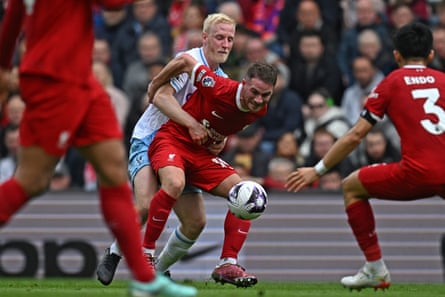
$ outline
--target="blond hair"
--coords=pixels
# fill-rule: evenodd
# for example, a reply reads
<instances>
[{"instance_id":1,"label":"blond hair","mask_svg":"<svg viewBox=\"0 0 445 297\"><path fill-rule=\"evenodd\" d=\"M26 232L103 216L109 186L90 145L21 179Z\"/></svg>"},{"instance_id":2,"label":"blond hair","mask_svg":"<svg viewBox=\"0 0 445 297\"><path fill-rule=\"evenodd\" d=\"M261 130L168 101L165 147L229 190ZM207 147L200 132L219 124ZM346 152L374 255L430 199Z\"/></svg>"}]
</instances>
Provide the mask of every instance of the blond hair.
<instances>
[{"instance_id":1,"label":"blond hair","mask_svg":"<svg viewBox=\"0 0 445 297\"><path fill-rule=\"evenodd\" d=\"M203 32L209 33L210 28L214 25L220 23L225 23L232 24L236 27L236 21L230 17L225 14L221 13L212 13L214 14L209 14L204 21L203 26Z\"/></svg>"}]
</instances>

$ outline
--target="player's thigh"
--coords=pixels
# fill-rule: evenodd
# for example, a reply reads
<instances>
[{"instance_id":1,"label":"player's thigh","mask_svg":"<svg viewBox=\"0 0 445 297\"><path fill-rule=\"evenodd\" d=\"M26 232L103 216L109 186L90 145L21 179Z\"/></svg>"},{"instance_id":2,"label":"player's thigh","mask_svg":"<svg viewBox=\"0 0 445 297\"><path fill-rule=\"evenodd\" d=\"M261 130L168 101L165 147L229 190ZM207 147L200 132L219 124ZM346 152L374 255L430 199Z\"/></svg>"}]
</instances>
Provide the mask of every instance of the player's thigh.
<instances>
[{"instance_id":1,"label":"player's thigh","mask_svg":"<svg viewBox=\"0 0 445 297\"><path fill-rule=\"evenodd\" d=\"M23 147L18 154L18 165L14 175L16 179L24 188L27 193L33 196L38 194L46 190L53 174L54 169L59 159L58 157L48 154L43 148L36 146L31 146L27 147Z\"/></svg>"},{"instance_id":2,"label":"player's thigh","mask_svg":"<svg viewBox=\"0 0 445 297\"><path fill-rule=\"evenodd\" d=\"M242 181L241 177L236 173L233 173L225 178L222 182L211 191L212 194L222 197L228 197L229 192L234 185Z\"/></svg>"},{"instance_id":3,"label":"player's thigh","mask_svg":"<svg viewBox=\"0 0 445 297\"><path fill-rule=\"evenodd\" d=\"M104 186L114 186L122 184L128 181L126 155L124 146L121 140L117 139L111 139L98 142L93 144L78 148L80 153L92 164L95 169L98 176L99 183Z\"/></svg>"},{"instance_id":4,"label":"player's thigh","mask_svg":"<svg viewBox=\"0 0 445 297\"><path fill-rule=\"evenodd\" d=\"M158 189L158 184L157 179L152 169L148 164L138 170L133 179L133 190L136 201L136 206L138 210L148 210L151 200L154 195Z\"/></svg>"}]
</instances>

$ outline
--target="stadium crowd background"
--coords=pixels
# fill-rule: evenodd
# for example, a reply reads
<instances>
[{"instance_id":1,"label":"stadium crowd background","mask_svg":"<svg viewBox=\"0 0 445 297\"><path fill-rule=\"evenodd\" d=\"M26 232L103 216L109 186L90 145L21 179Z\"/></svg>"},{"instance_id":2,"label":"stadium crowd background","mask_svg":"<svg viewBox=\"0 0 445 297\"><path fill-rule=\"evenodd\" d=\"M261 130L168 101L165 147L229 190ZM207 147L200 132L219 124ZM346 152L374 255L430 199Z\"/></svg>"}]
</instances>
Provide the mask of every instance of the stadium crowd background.
<instances>
[{"instance_id":1,"label":"stadium crowd background","mask_svg":"<svg viewBox=\"0 0 445 297\"><path fill-rule=\"evenodd\" d=\"M241 0L235 1L213 0L144 0L114 11L103 11L98 8L93 17L96 35L92 66L97 78L106 88L115 107L128 146L133 127L145 108L144 98L147 85L152 77L177 53L200 45L202 22L208 13L223 12L233 17L238 23L233 49L223 68L232 79L242 79L247 64L262 59L279 68L279 80L266 116L238 134L230 136L222 155L224 159L232 164L243 177L259 181L268 189L283 190L286 176L298 166L316 164L334 143L357 119L367 95L387 74L397 67L392 57L391 33L408 22L419 21L429 25L433 29L435 57L431 67L445 71L445 1L435 0L317 0ZM396 161L400 158L400 146L396 132L387 119L375 127L358 149L310 188L328 190L340 190L341 179L358 167L367 164ZM20 96L18 85L18 68L21 57L26 49L26 41L23 37L16 50L9 95L0 106L0 182L10 177L15 169L20 119L26 107ZM56 191L72 188L81 188L91 192L96 190L95 172L73 148L58 164L50 189ZM8 1L2 1L0 21Z\"/></svg>"}]
</instances>

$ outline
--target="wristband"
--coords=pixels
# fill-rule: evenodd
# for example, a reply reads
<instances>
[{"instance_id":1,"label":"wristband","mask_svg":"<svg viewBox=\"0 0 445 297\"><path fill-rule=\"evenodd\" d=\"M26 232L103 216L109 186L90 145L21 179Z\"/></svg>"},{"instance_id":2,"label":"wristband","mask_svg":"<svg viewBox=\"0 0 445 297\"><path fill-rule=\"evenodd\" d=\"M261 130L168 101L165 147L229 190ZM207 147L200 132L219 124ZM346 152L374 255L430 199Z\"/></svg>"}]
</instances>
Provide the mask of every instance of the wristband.
<instances>
[{"instance_id":1,"label":"wristband","mask_svg":"<svg viewBox=\"0 0 445 297\"><path fill-rule=\"evenodd\" d=\"M327 172L328 170L328 169L325 165L323 161L324 160L320 160L314 167L315 170L318 175L321 176Z\"/></svg>"}]
</instances>

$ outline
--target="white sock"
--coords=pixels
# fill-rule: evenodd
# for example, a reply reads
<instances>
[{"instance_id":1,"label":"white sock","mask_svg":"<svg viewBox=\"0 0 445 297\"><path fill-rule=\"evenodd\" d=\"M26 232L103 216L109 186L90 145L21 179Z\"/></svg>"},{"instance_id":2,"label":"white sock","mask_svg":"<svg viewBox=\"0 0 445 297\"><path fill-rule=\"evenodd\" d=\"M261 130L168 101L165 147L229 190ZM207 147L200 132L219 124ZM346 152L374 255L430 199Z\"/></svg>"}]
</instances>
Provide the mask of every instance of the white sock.
<instances>
[{"instance_id":1,"label":"white sock","mask_svg":"<svg viewBox=\"0 0 445 297\"><path fill-rule=\"evenodd\" d=\"M190 248L196 241L189 239L181 233L178 227L170 236L166 244L160 254L157 260L156 269L157 271L164 272L168 270L170 266L174 264L186 254Z\"/></svg>"},{"instance_id":2,"label":"white sock","mask_svg":"<svg viewBox=\"0 0 445 297\"><path fill-rule=\"evenodd\" d=\"M220 266L224 264L230 263L231 264L237 264L237 259L233 258L222 258L221 260L220 258L219 265Z\"/></svg>"},{"instance_id":3,"label":"white sock","mask_svg":"<svg viewBox=\"0 0 445 297\"><path fill-rule=\"evenodd\" d=\"M111 254L115 254L121 257L122 257L122 255L118 244L116 240L114 241L113 242L110 247L110 252Z\"/></svg>"},{"instance_id":4,"label":"white sock","mask_svg":"<svg viewBox=\"0 0 445 297\"><path fill-rule=\"evenodd\" d=\"M383 260L384 259L380 259L376 261L374 261L366 262L366 266L372 270L373 271L380 272L386 270L386 266Z\"/></svg>"}]
</instances>

